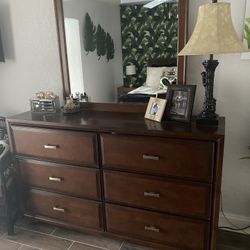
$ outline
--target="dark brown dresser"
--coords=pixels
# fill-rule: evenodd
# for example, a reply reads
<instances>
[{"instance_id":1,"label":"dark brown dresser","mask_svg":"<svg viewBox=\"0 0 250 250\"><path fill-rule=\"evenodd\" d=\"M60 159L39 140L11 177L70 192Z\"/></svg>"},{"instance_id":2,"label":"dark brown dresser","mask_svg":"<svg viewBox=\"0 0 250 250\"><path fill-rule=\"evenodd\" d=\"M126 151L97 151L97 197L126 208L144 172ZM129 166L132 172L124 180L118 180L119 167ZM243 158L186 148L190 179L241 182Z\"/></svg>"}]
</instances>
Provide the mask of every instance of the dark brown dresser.
<instances>
[{"instance_id":1,"label":"dark brown dresser","mask_svg":"<svg viewBox=\"0 0 250 250\"><path fill-rule=\"evenodd\" d=\"M158 249L175 250L215 250L218 222L224 138L224 121L222 117L218 127L197 127L195 123L185 124L173 122L158 123L143 119L143 113L137 113L94 111L84 111L80 113L66 116L60 113L45 115L32 114L28 112L9 118L8 123L13 153L15 154L20 175L22 204L23 214L57 225L84 231L106 235L131 241Z\"/></svg>"}]
</instances>

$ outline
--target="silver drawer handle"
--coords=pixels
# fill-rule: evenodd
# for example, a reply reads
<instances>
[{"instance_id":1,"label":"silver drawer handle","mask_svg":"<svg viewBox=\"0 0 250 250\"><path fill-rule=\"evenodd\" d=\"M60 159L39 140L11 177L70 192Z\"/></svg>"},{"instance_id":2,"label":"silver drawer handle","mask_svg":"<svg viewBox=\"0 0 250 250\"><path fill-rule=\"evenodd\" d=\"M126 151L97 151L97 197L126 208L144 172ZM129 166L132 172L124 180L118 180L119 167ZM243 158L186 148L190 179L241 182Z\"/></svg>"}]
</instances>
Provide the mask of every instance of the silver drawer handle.
<instances>
[{"instance_id":1,"label":"silver drawer handle","mask_svg":"<svg viewBox=\"0 0 250 250\"><path fill-rule=\"evenodd\" d=\"M160 194L159 193L151 192L144 192L144 196L147 197L149 197L160 198Z\"/></svg>"},{"instance_id":2,"label":"silver drawer handle","mask_svg":"<svg viewBox=\"0 0 250 250\"><path fill-rule=\"evenodd\" d=\"M53 211L62 212L60 213L65 213L65 209L56 207L53 207Z\"/></svg>"},{"instance_id":3,"label":"silver drawer handle","mask_svg":"<svg viewBox=\"0 0 250 250\"><path fill-rule=\"evenodd\" d=\"M56 177L49 177L48 179L51 181L57 182L61 182L62 180L62 178Z\"/></svg>"},{"instance_id":4,"label":"silver drawer handle","mask_svg":"<svg viewBox=\"0 0 250 250\"><path fill-rule=\"evenodd\" d=\"M50 145L48 144L43 146L45 147L43 148L47 149L51 149L55 150L60 147L57 145Z\"/></svg>"},{"instance_id":5,"label":"silver drawer handle","mask_svg":"<svg viewBox=\"0 0 250 250\"><path fill-rule=\"evenodd\" d=\"M149 155L143 154L143 159L146 160L150 160L159 161L160 157L158 156Z\"/></svg>"},{"instance_id":6,"label":"silver drawer handle","mask_svg":"<svg viewBox=\"0 0 250 250\"><path fill-rule=\"evenodd\" d=\"M157 232L158 234L160 231L160 229L153 226L145 226L144 230L145 228L145 231Z\"/></svg>"}]
</instances>

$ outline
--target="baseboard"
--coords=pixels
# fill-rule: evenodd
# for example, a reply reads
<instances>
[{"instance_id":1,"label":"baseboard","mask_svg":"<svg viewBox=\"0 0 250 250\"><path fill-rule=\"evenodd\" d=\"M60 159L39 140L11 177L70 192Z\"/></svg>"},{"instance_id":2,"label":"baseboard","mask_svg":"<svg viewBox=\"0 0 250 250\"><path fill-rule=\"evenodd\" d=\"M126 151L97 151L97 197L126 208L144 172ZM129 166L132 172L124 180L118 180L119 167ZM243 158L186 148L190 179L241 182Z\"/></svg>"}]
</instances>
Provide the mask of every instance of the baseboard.
<instances>
[{"instance_id":1,"label":"baseboard","mask_svg":"<svg viewBox=\"0 0 250 250\"><path fill-rule=\"evenodd\" d=\"M222 213L220 213L219 222L219 227L233 227L234 229L233 224L240 228L248 226L250 226L250 217L246 217L233 214L227 213L225 213L226 218L224 217ZM250 227L249 229L242 231L234 231L237 232L242 233L246 233L250 234ZM231 225L230 222L233 223Z\"/></svg>"}]
</instances>

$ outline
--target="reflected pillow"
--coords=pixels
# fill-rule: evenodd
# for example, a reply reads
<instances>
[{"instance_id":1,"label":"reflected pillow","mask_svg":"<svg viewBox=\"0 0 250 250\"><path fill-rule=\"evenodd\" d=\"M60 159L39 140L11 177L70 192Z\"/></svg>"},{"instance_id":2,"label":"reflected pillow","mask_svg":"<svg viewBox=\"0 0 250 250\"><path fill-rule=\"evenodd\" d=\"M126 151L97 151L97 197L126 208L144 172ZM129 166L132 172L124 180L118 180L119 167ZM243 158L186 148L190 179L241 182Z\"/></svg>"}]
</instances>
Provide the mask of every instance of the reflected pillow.
<instances>
[{"instance_id":1,"label":"reflected pillow","mask_svg":"<svg viewBox=\"0 0 250 250\"><path fill-rule=\"evenodd\" d=\"M157 88L159 86L161 77L162 77L163 73L163 72L166 67L147 67L147 76L145 86L150 87Z\"/></svg>"}]
</instances>

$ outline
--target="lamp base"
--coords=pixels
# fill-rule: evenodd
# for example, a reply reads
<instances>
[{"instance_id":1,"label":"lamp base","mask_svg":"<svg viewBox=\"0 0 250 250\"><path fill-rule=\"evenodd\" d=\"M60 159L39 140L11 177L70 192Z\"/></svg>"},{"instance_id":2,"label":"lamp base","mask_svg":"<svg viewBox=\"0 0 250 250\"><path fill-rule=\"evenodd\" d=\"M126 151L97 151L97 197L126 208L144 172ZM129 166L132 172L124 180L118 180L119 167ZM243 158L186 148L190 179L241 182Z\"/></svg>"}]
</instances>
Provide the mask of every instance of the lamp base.
<instances>
[{"instance_id":1,"label":"lamp base","mask_svg":"<svg viewBox=\"0 0 250 250\"><path fill-rule=\"evenodd\" d=\"M197 124L202 125L212 125L217 126L219 122L219 116L216 114L215 113L213 117L206 117L202 116L202 115L201 113L198 117L197 115L196 122Z\"/></svg>"}]
</instances>

